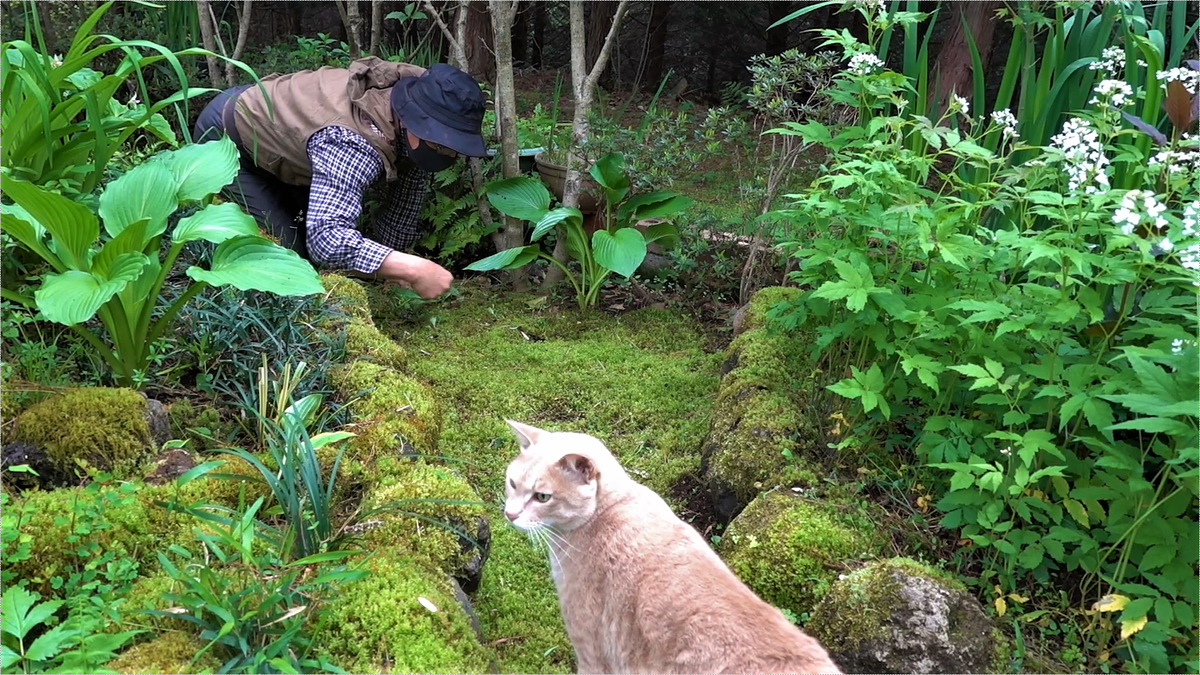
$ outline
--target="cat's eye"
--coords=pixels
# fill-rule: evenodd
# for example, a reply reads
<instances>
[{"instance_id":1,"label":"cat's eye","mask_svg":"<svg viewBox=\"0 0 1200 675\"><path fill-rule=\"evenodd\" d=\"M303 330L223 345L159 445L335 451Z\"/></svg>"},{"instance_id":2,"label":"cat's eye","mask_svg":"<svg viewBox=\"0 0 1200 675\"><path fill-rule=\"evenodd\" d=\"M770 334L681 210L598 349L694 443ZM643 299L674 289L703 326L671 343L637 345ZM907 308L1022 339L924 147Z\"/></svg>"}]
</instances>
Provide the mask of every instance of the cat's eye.
<instances>
[{"instance_id":1,"label":"cat's eye","mask_svg":"<svg viewBox=\"0 0 1200 675\"><path fill-rule=\"evenodd\" d=\"M538 502L543 503L550 501L552 495L548 493L538 492L534 494L534 495Z\"/></svg>"},{"instance_id":2,"label":"cat's eye","mask_svg":"<svg viewBox=\"0 0 1200 675\"><path fill-rule=\"evenodd\" d=\"M514 489L516 488L514 480L510 478L508 482L510 488Z\"/></svg>"}]
</instances>

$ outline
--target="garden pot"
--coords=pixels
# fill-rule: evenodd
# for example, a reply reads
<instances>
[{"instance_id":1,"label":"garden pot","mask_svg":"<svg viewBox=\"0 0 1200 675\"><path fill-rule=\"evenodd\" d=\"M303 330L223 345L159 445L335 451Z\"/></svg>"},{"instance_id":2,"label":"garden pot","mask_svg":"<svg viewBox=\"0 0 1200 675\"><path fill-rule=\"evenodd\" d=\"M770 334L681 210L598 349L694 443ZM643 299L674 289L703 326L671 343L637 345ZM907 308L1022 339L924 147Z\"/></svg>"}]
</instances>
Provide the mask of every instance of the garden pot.
<instances>
[{"instance_id":1,"label":"garden pot","mask_svg":"<svg viewBox=\"0 0 1200 675\"><path fill-rule=\"evenodd\" d=\"M546 149L542 147L533 147L535 148L519 149L519 171L522 173L533 173L535 169L535 156L543 152ZM499 153L499 148L490 148L488 151L488 157L494 157Z\"/></svg>"},{"instance_id":2,"label":"garden pot","mask_svg":"<svg viewBox=\"0 0 1200 675\"><path fill-rule=\"evenodd\" d=\"M562 201L567 171L566 167L547 160L544 153L539 153L534 157L537 170L542 180L559 201ZM602 207L604 202L600 186L585 173L582 182L578 208L584 213L593 213Z\"/></svg>"}]
</instances>

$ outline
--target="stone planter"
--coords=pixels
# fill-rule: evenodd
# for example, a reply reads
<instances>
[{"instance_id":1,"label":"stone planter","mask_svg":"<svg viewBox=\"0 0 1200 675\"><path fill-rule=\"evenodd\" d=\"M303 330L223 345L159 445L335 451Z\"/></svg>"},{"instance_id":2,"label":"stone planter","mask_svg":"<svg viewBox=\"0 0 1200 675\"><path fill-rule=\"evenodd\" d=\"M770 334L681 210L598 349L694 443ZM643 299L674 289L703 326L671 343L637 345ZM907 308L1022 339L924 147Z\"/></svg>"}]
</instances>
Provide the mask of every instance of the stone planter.
<instances>
[{"instance_id":1,"label":"stone planter","mask_svg":"<svg viewBox=\"0 0 1200 675\"><path fill-rule=\"evenodd\" d=\"M534 172L536 168L535 163L535 157L539 154L545 151L545 147L534 147L519 150L519 168L520 172L529 174ZM488 157L495 157L499 152L499 148L490 148L488 151Z\"/></svg>"},{"instance_id":2,"label":"stone planter","mask_svg":"<svg viewBox=\"0 0 1200 675\"><path fill-rule=\"evenodd\" d=\"M534 156L536 168L542 180L560 202L563 197L567 168L563 165L552 162L547 159L546 153L542 152ZM579 208L582 213L593 213L602 208L604 202L600 186L585 173L582 181Z\"/></svg>"}]
</instances>

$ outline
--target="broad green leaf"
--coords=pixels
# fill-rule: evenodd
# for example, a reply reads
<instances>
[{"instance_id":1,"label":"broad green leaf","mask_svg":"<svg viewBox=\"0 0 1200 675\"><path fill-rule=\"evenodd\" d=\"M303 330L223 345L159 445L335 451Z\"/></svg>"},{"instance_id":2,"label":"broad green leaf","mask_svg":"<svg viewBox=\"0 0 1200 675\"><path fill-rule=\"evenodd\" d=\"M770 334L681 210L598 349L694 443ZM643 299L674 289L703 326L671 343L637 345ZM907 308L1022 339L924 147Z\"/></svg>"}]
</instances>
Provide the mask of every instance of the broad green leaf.
<instances>
[{"instance_id":1,"label":"broad green leaf","mask_svg":"<svg viewBox=\"0 0 1200 675\"><path fill-rule=\"evenodd\" d=\"M99 213L109 235L115 237L130 224L144 218L148 219L147 237L156 237L166 230L168 216L175 211L178 205L175 197L177 185L175 176L163 161L150 161L137 166L109 184L101 195L99 201Z\"/></svg>"},{"instance_id":2,"label":"broad green leaf","mask_svg":"<svg viewBox=\"0 0 1200 675\"><path fill-rule=\"evenodd\" d=\"M635 219L660 218L676 214L683 211L694 204L694 200L688 197L668 192L656 192L637 195L622 203L618 210L618 220L622 221L631 216Z\"/></svg>"},{"instance_id":3,"label":"broad green leaf","mask_svg":"<svg viewBox=\"0 0 1200 675\"><path fill-rule=\"evenodd\" d=\"M93 317L101 306L141 274L148 263L148 257L138 252L120 254L113 262L106 276L71 269L63 274L46 276L41 287L35 293L35 299L42 314L47 320L70 326L84 322Z\"/></svg>"},{"instance_id":4,"label":"broad green leaf","mask_svg":"<svg viewBox=\"0 0 1200 675\"><path fill-rule=\"evenodd\" d=\"M522 176L490 182L485 188L489 202L503 214L526 221L537 222L545 216L550 207L551 197L545 185L538 180L527 176Z\"/></svg>"},{"instance_id":5,"label":"broad green leaf","mask_svg":"<svg viewBox=\"0 0 1200 675\"><path fill-rule=\"evenodd\" d=\"M122 254L141 252L146 241L145 228L148 223L148 219L142 219L127 227L116 237L107 241L93 259L92 264L92 271L96 274L103 277L109 276L111 266Z\"/></svg>"},{"instance_id":6,"label":"broad green leaf","mask_svg":"<svg viewBox=\"0 0 1200 675\"><path fill-rule=\"evenodd\" d=\"M351 438L357 435L351 432L340 431L338 432L326 432L315 434L310 440L314 450L320 449L326 445Z\"/></svg>"},{"instance_id":7,"label":"broad green leaf","mask_svg":"<svg viewBox=\"0 0 1200 675\"><path fill-rule=\"evenodd\" d=\"M465 269L475 271L487 271L518 268L527 264L536 258L540 251L540 247L535 244L522 247L517 247L504 250L468 265Z\"/></svg>"},{"instance_id":8,"label":"broad green leaf","mask_svg":"<svg viewBox=\"0 0 1200 675\"><path fill-rule=\"evenodd\" d=\"M568 225L576 227L582 227L583 215L579 209L574 207L560 207L546 213L536 224L531 234L531 241L537 241L561 222L567 221Z\"/></svg>"},{"instance_id":9,"label":"broad green leaf","mask_svg":"<svg viewBox=\"0 0 1200 675\"><path fill-rule=\"evenodd\" d=\"M25 588L13 586L5 590L0 600L0 631L22 640L33 627L42 623L59 609L64 603L58 600L37 603L35 596Z\"/></svg>"},{"instance_id":10,"label":"broad green leaf","mask_svg":"<svg viewBox=\"0 0 1200 675\"><path fill-rule=\"evenodd\" d=\"M827 386L828 389L848 399L857 399L862 397L867 392L856 379L848 378Z\"/></svg>"},{"instance_id":11,"label":"broad green leaf","mask_svg":"<svg viewBox=\"0 0 1200 675\"><path fill-rule=\"evenodd\" d=\"M0 174L0 186L4 193L36 220L53 238L57 255L70 269L89 270L89 252L99 235L99 225L95 215L83 205L24 181L13 178L5 174Z\"/></svg>"},{"instance_id":12,"label":"broad green leaf","mask_svg":"<svg viewBox=\"0 0 1200 675\"><path fill-rule=\"evenodd\" d=\"M22 207L16 204L0 204L0 229L14 238L28 249L34 252L52 265L59 271L66 271L65 267L57 255L48 248L44 241L46 230L37 220Z\"/></svg>"},{"instance_id":13,"label":"broad green leaf","mask_svg":"<svg viewBox=\"0 0 1200 675\"><path fill-rule=\"evenodd\" d=\"M628 193L630 185L629 180L624 172L624 156L614 152L602 157L590 168L589 173L604 190L609 203L616 204L622 201Z\"/></svg>"},{"instance_id":14,"label":"broad green leaf","mask_svg":"<svg viewBox=\"0 0 1200 675\"><path fill-rule=\"evenodd\" d=\"M200 144L189 145L162 155L161 160L170 170L174 176L176 184L175 200L179 202L198 201L219 191L234 180L239 170L239 153L235 144L227 136L220 139Z\"/></svg>"},{"instance_id":15,"label":"broad green leaf","mask_svg":"<svg viewBox=\"0 0 1200 675\"><path fill-rule=\"evenodd\" d=\"M198 281L203 281L215 286L229 285L242 290L260 290L286 296L303 296L323 293L324 289L319 276L310 264L293 251L282 247L258 235L236 237L226 240L217 246L213 256L211 269L207 270L194 266L187 269L188 276Z\"/></svg>"},{"instance_id":16,"label":"broad green leaf","mask_svg":"<svg viewBox=\"0 0 1200 675\"><path fill-rule=\"evenodd\" d=\"M954 370L968 376L978 378L985 378L990 377L988 372L981 366L973 364L968 364L964 365L957 365L949 366L949 369Z\"/></svg>"},{"instance_id":17,"label":"broad green leaf","mask_svg":"<svg viewBox=\"0 0 1200 675\"><path fill-rule=\"evenodd\" d=\"M1178 553L1177 547L1173 545L1159 544L1148 548L1138 563L1139 570L1144 571L1150 571L1163 566L1172 561Z\"/></svg>"},{"instance_id":18,"label":"broad green leaf","mask_svg":"<svg viewBox=\"0 0 1200 675\"><path fill-rule=\"evenodd\" d=\"M1183 436L1193 431L1187 424L1171 418L1155 417L1144 417L1106 427L1110 430L1128 429L1144 431L1154 433L1168 433Z\"/></svg>"},{"instance_id":19,"label":"broad green leaf","mask_svg":"<svg viewBox=\"0 0 1200 675\"><path fill-rule=\"evenodd\" d=\"M260 231L254 218L245 213L238 204L231 202L211 204L198 212L181 220L171 233L172 243L180 243L203 240L218 244L235 236L260 236Z\"/></svg>"},{"instance_id":20,"label":"broad green leaf","mask_svg":"<svg viewBox=\"0 0 1200 675\"><path fill-rule=\"evenodd\" d=\"M679 242L678 230L674 224L670 223L659 223L647 227L644 236L647 243L661 242L659 245L666 249L674 248Z\"/></svg>"},{"instance_id":21,"label":"broad green leaf","mask_svg":"<svg viewBox=\"0 0 1200 675\"><path fill-rule=\"evenodd\" d=\"M1035 545L1024 548L1018 556L1016 560L1018 564L1027 569L1036 569L1042 562L1044 555L1044 549L1040 546Z\"/></svg>"},{"instance_id":22,"label":"broad green leaf","mask_svg":"<svg viewBox=\"0 0 1200 675\"><path fill-rule=\"evenodd\" d=\"M647 250L645 239L640 231L630 228L623 228L611 234L605 230L597 230L592 237L593 254L595 261L605 268L628 278L635 272L645 258Z\"/></svg>"}]
</instances>

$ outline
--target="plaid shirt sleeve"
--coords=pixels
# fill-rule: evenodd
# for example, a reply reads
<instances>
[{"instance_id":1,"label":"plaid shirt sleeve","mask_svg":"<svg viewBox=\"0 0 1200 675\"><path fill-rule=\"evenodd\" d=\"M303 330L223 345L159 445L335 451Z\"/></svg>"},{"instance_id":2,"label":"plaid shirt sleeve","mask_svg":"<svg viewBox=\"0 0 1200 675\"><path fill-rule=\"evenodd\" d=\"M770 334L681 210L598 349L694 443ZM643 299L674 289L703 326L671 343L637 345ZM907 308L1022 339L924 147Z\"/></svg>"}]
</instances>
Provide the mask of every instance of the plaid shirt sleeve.
<instances>
[{"instance_id":1,"label":"plaid shirt sleeve","mask_svg":"<svg viewBox=\"0 0 1200 675\"><path fill-rule=\"evenodd\" d=\"M417 216L424 200L429 178L427 173L414 169L386 186L385 206L376 230L383 243L366 238L356 227L367 188L384 175L384 158L360 135L343 127L331 126L312 135L308 143L308 152L313 171L306 219L308 252L311 259L324 267L368 273L376 272L390 251L410 245L417 237Z\"/></svg>"}]
</instances>

